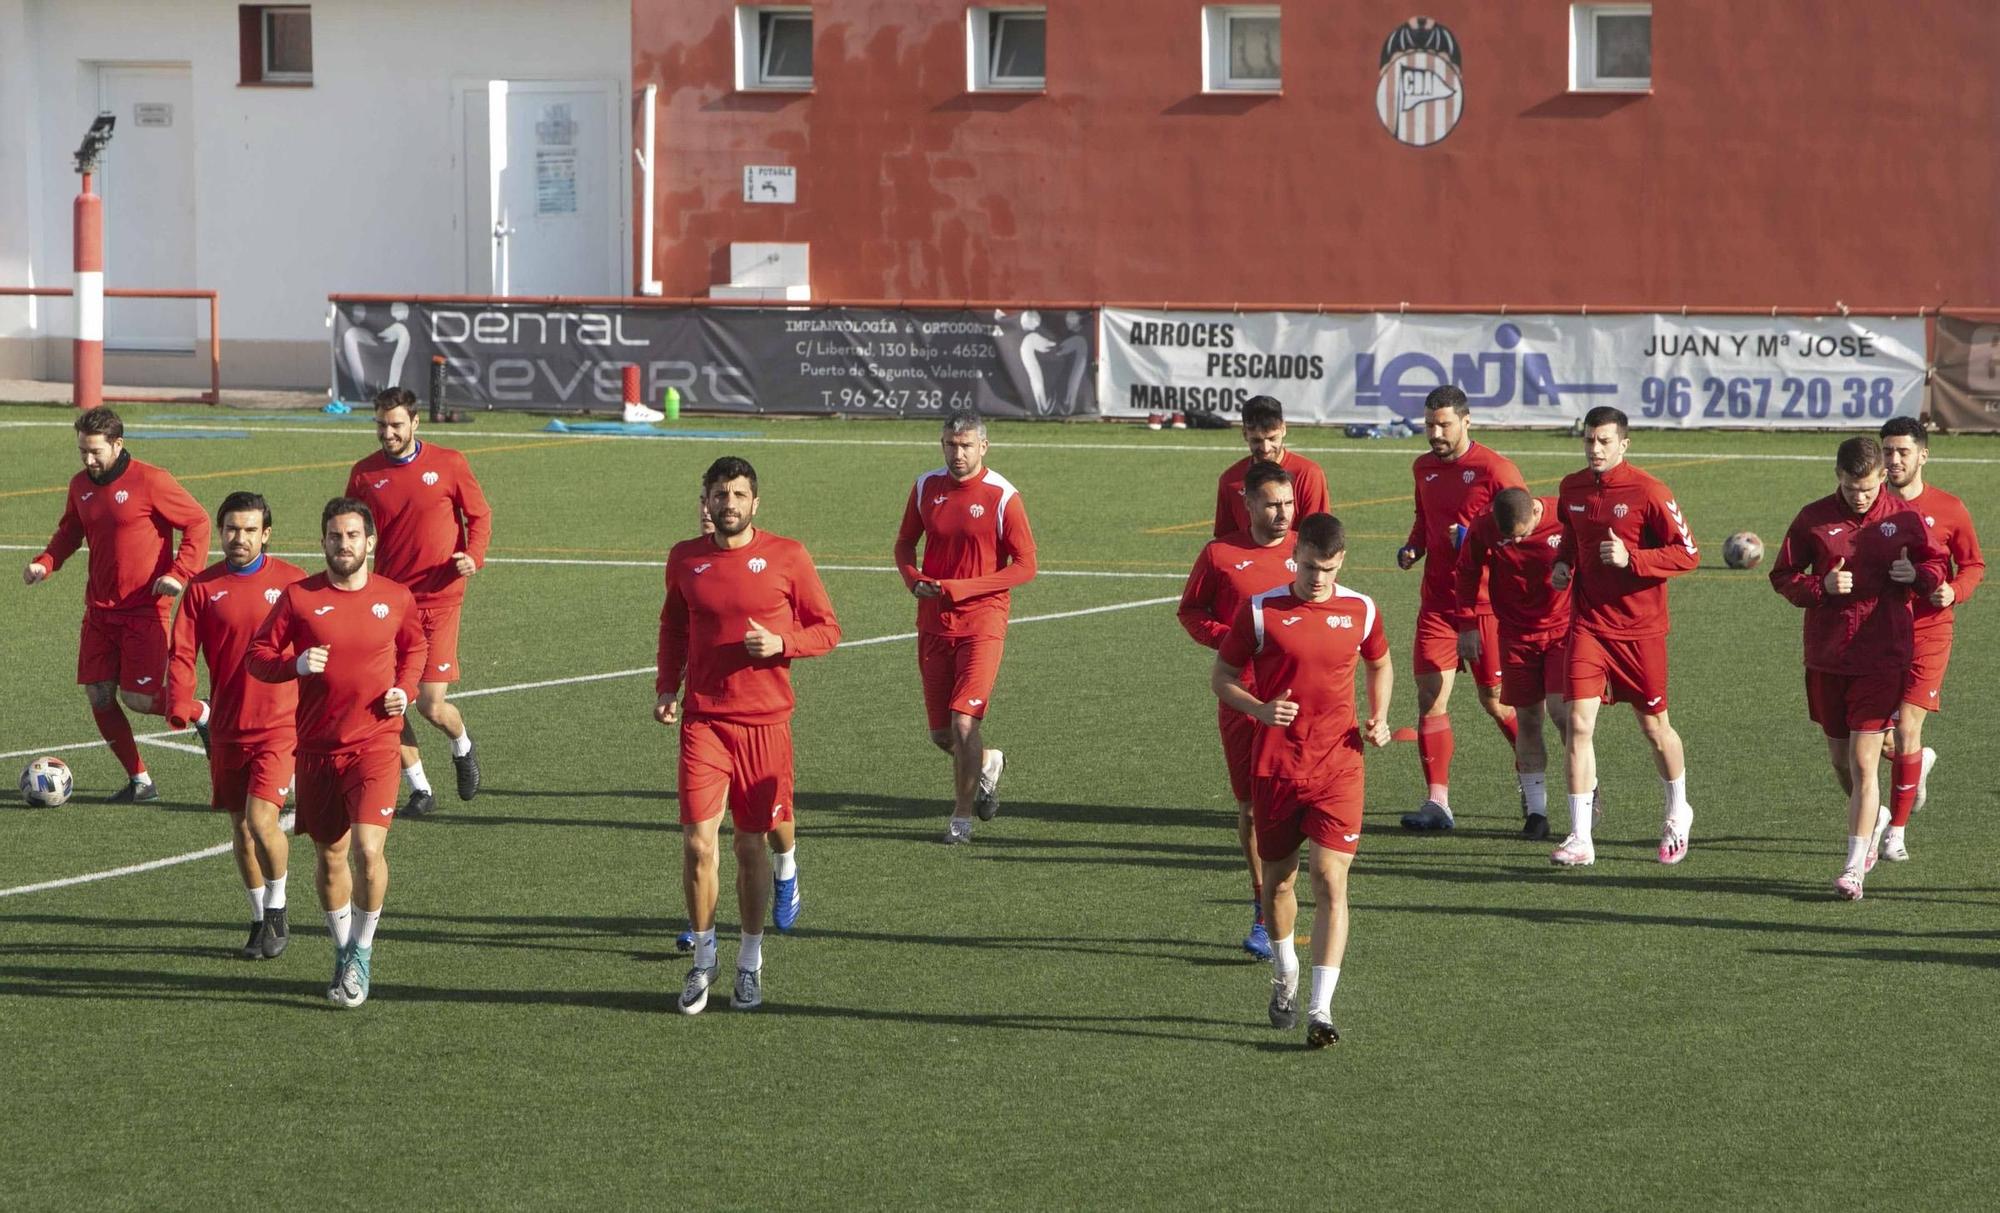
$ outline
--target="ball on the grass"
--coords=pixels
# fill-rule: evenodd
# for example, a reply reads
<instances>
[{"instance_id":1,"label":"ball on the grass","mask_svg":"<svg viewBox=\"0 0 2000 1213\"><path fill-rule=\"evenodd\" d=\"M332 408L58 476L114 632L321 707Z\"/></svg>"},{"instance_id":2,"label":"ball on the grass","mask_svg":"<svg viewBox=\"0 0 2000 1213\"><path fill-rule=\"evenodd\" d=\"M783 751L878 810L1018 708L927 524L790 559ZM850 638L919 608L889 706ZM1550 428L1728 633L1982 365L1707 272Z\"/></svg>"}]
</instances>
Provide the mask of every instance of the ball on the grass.
<instances>
[{"instance_id":1,"label":"ball on the grass","mask_svg":"<svg viewBox=\"0 0 2000 1213\"><path fill-rule=\"evenodd\" d=\"M20 787L24 800L32 807L57 807L66 803L72 795L74 784L72 771L63 760L49 755L32 760L23 771L20 778Z\"/></svg>"},{"instance_id":2,"label":"ball on the grass","mask_svg":"<svg viewBox=\"0 0 2000 1213\"><path fill-rule=\"evenodd\" d=\"M1760 563L1763 555L1763 545L1760 538L1753 532L1741 531L1727 537L1723 549L1724 560L1728 567L1738 569L1753 569Z\"/></svg>"}]
</instances>

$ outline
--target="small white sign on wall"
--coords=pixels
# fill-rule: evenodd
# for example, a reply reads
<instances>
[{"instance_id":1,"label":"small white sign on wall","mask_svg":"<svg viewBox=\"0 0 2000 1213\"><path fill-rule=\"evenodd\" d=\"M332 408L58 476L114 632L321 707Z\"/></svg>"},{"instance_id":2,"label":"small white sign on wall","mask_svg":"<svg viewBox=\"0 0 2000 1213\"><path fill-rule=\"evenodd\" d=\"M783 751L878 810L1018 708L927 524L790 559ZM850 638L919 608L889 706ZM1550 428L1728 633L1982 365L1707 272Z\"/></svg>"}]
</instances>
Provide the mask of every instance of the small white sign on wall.
<instances>
[{"instance_id":1,"label":"small white sign on wall","mask_svg":"<svg viewBox=\"0 0 2000 1213\"><path fill-rule=\"evenodd\" d=\"M134 105L134 125L138 127L171 127L173 122L173 107L171 103L141 102Z\"/></svg>"},{"instance_id":2,"label":"small white sign on wall","mask_svg":"<svg viewBox=\"0 0 2000 1213\"><path fill-rule=\"evenodd\" d=\"M796 169L791 166L746 166L744 170L744 201L749 203L788 204L795 203L797 186Z\"/></svg>"}]
</instances>

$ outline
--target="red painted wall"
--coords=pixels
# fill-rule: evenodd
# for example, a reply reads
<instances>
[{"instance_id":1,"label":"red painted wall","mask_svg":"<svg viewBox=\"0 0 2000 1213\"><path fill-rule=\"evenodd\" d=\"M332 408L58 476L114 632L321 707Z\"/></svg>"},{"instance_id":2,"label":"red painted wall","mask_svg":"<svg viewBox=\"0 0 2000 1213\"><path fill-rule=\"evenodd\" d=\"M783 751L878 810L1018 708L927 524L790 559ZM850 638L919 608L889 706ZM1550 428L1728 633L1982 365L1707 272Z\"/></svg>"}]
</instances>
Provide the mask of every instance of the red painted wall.
<instances>
[{"instance_id":1,"label":"red painted wall","mask_svg":"<svg viewBox=\"0 0 2000 1213\"><path fill-rule=\"evenodd\" d=\"M815 7L815 90L808 96L733 91L733 5L726 0L633 0L633 85L660 85L657 271L669 295L697 295L726 278L729 241L809 241L815 297L1329 302L1340 303L1746 305L2000 303L2000 102L1993 55L2000 42L2000 4L1990 0L1654 0L1654 94L1626 97L1567 95L1567 0L1285 0L1282 6L1285 87L1282 97L1213 97L1200 94L1200 0L1049 0L1046 95L971 94L965 89L964 0L821 0ZM1419 150L1390 139L1373 110L1381 45L1396 25L1421 12L1449 26L1464 47L1465 117L1444 142ZM796 206L758 206L740 201L744 164L792 164L800 171Z\"/></svg>"}]
</instances>

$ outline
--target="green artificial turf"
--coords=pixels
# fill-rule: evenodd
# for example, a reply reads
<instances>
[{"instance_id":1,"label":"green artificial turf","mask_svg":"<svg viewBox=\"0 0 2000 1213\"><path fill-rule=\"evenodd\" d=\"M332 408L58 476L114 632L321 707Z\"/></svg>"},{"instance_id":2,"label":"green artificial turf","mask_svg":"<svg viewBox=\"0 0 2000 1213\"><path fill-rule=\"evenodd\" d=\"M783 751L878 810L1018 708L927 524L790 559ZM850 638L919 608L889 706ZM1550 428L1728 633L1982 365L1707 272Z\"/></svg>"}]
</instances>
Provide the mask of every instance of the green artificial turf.
<instances>
[{"instance_id":1,"label":"green artificial turf","mask_svg":"<svg viewBox=\"0 0 2000 1213\"><path fill-rule=\"evenodd\" d=\"M329 954L303 840L293 845L292 948L270 964L236 960L248 912L226 856L0 900L0 1203L10 1208L212 1208L227 1199L360 1207L1528 1207L1986 1206L2000 1067L1984 1023L2000 992L1994 589L1962 608L1928 807L1910 829L1911 863L1878 867L1859 905L1833 899L1846 813L1803 703L1798 614L1755 573L1721 568L1722 537L1751 528L1773 549L1798 507L1832 489L1832 435L1635 434L1632 459L1673 485L1703 547L1703 568L1673 583L1672 712L1688 753L1694 847L1678 868L1655 862L1661 790L1628 711L1607 710L1598 740L1606 814L1594 869L1553 871L1546 843L1523 843L1509 755L1461 686L1450 837L1405 836L1395 822L1424 792L1413 745L1370 753L1368 830L1352 873L1353 935L1334 1008L1344 1041L1322 1054L1265 1025L1268 970L1238 948L1250 918L1207 682L1208 663L1165 604L1204 538L1218 471L1242 452L1235 435L999 423L989 462L1022 490L1046 572L1016 602L1017 622L987 730L1008 755L1002 814L964 848L940 847L949 771L925 736L911 639L914 613L888 555L913 475L939 463L932 426L883 422L687 420L757 439L640 441L541 435L542 419L484 415L425 435L468 452L497 513L492 562L470 587L460 653L487 789L456 802L442 736L419 725L442 811L395 827L371 1002L351 1012L324 1003ZM804 540L820 563L851 648L794 666L803 914L796 934L767 942L763 1009L675 1015L682 919L672 733L650 719L663 552L693 530L699 472L723 452L748 456L763 477L762 526ZM48 539L77 459L65 409L0 407L0 753L94 739L73 675L84 557L31 591L12 572ZM147 743L161 806L102 805L122 776L104 747L70 750L79 795L60 810L0 810L0 891L182 854L226 841L200 755ZM366 424L186 417L181 409L129 410L135 429L205 423L248 438L131 441L211 507L239 487L272 500L278 552L313 552L317 511L373 442ZM1397 671L1395 725L1415 723L1407 656L1420 575L1395 571L1419 440L1365 442L1301 428L1292 443L1322 462L1352 545L1345 580L1383 605ZM2000 443L1938 438L1930 473L2000 539ZM1490 434L1541 491L1581 463L1573 440L1552 434ZM725 983L738 926L727 891L721 909ZM642 674L526 690L515 685L641 669Z\"/></svg>"}]
</instances>

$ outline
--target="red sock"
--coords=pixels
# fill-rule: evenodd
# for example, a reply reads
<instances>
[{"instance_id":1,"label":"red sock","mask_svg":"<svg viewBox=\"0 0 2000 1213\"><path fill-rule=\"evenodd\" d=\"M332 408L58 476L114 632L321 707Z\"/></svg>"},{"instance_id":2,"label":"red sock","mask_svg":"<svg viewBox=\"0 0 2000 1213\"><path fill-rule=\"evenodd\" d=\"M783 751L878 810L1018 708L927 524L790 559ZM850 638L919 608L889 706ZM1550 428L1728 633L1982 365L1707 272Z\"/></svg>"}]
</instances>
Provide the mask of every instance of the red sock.
<instances>
[{"instance_id":1,"label":"red sock","mask_svg":"<svg viewBox=\"0 0 2000 1213\"><path fill-rule=\"evenodd\" d=\"M1906 825L1915 807L1918 786L1921 776L1922 756L1920 752L1909 754L1898 754L1894 756L1892 766L1891 826L1901 827Z\"/></svg>"},{"instance_id":2,"label":"red sock","mask_svg":"<svg viewBox=\"0 0 2000 1213\"><path fill-rule=\"evenodd\" d=\"M1422 717L1418 727L1418 750L1427 784L1439 788L1449 787L1450 769L1454 748L1454 738L1449 717L1444 715Z\"/></svg>"},{"instance_id":3,"label":"red sock","mask_svg":"<svg viewBox=\"0 0 2000 1213\"><path fill-rule=\"evenodd\" d=\"M1518 725L1517 714L1510 709L1504 716L1498 718L1496 722L1506 739L1511 753L1517 741L1518 735Z\"/></svg>"},{"instance_id":4,"label":"red sock","mask_svg":"<svg viewBox=\"0 0 2000 1213\"><path fill-rule=\"evenodd\" d=\"M136 777L147 769L140 757L133 731L125 714L115 702L104 709L93 708L92 712L99 732L108 743L130 777Z\"/></svg>"}]
</instances>

